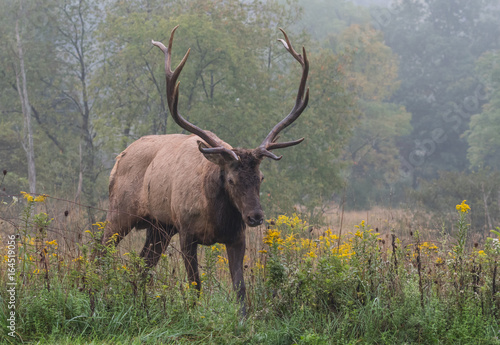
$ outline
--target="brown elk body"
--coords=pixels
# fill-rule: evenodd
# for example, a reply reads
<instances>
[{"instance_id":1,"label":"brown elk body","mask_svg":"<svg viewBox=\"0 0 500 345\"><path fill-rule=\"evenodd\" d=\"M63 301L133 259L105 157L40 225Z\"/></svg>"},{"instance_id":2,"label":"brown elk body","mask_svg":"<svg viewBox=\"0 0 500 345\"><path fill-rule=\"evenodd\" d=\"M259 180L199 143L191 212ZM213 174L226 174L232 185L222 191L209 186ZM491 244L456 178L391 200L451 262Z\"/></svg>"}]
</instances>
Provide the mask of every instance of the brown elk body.
<instances>
[{"instance_id":1,"label":"brown elk body","mask_svg":"<svg viewBox=\"0 0 500 345\"><path fill-rule=\"evenodd\" d=\"M180 126L193 134L189 135L178 134L146 136L134 142L118 156L110 177L109 193L110 203L107 218L108 223L102 242L106 246L114 234L118 234L115 244L128 234L132 228L147 229L146 240L141 256L145 258L147 266L154 267L173 236L178 233L189 281L197 283L197 289L201 287L198 271L197 246L224 243L226 247L233 286L244 309L245 286L243 276L243 260L245 253L245 230L247 225L252 227L262 224L264 217L259 198L260 188L263 177L258 167L265 156L279 161L282 156L276 156L271 150L299 144L303 139L280 143L276 142L278 133L297 119L307 105L309 91L305 91L308 69L308 63L304 48L302 57L294 51L285 33L285 40L281 40L285 47L304 68L295 106L290 114L275 126L259 147L252 149L233 148L212 133L201 129L185 120L177 110L179 86L176 82L190 51L173 72L170 67L170 55L175 27L172 31L168 48L159 42L154 42L165 54L165 64L167 84L167 99L171 115Z\"/></svg>"}]
</instances>

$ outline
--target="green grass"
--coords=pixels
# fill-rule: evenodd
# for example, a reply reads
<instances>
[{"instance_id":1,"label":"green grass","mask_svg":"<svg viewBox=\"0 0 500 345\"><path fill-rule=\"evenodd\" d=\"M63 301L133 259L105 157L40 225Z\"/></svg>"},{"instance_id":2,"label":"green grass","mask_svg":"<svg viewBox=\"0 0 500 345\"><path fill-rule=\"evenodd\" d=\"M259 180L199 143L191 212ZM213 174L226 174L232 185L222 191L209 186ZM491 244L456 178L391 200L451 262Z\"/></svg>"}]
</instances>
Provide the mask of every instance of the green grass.
<instances>
[{"instance_id":1,"label":"green grass","mask_svg":"<svg viewBox=\"0 0 500 345\"><path fill-rule=\"evenodd\" d=\"M197 290L187 282L180 255L173 249L166 254L151 275L144 275L144 263L133 251L122 254L112 246L106 248L104 257L98 258L92 254L103 249L97 240L105 224L98 223L89 233L91 239L69 251L45 234L51 225L47 217L37 233L31 233L31 226L19 227L18 253L16 311L16 339L7 335L7 278L5 269L1 271L0 310L0 343L55 344L494 344L500 344L500 280L499 275L500 249L492 238L483 246L467 248L463 239L467 234L466 212L458 212L461 241L446 236L433 242L422 242L418 231L409 239L386 243L364 221L341 239L329 231L313 236L307 231L308 225L297 217L280 216L260 240L249 243L246 270L248 316L242 320L233 295L223 246L203 247L199 252L202 277L202 294L198 296ZM26 212L22 224L32 224L31 216Z\"/></svg>"}]
</instances>

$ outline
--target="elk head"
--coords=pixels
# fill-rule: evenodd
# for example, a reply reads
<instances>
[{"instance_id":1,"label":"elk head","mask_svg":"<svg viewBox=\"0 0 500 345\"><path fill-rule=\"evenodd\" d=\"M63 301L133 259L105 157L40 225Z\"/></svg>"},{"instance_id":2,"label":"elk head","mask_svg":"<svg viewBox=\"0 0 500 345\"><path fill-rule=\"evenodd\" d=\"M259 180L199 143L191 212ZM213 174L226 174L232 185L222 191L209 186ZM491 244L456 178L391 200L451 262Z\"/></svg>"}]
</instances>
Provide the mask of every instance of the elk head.
<instances>
[{"instance_id":1,"label":"elk head","mask_svg":"<svg viewBox=\"0 0 500 345\"><path fill-rule=\"evenodd\" d=\"M198 141L198 148L205 158L220 167L220 176L224 191L228 194L232 202L241 214L244 222L249 226L257 226L263 223L264 215L260 203L260 187L263 177L259 169L262 159L266 157L279 161L283 156L278 156L270 151L299 144L304 138L292 141L277 143L278 134L297 119L306 107L309 99L309 89L305 89L309 67L305 49L303 47L303 55L298 54L293 48L285 31L280 28L285 40L280 39L285 48L302 66L302 75L294 107L289 114L272 129L262 143L256 148L251 150L238 148L232 148L210 132L204 130L192 124L182 117L178 111L179 85L178 78L187 60L190 51L189 49L175 70L171 71L171 51L174 34L178 26L172 30L167 49L161 42L152 41L153 45L158 47L165 53L165 64L167 99L170 112L175 122L185 130L198 136L204 141Z\"/></svg>"}]
</instances>

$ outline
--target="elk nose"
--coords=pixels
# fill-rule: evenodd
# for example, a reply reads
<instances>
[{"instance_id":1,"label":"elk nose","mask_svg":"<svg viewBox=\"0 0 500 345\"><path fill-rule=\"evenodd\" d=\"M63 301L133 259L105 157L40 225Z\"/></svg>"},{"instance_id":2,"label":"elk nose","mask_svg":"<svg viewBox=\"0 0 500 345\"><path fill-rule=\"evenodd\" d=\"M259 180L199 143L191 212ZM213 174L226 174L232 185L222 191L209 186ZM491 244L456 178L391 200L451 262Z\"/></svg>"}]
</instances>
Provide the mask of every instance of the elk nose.
<instances>
[{"instance_id":1,"label":"elk nose","mask_svg":"<svg viewBox=\"0 0 500 345\"><path fill-rule=\"evenodd\" d=\"M264 220L264 216L261 212L250 215L247 218L247 224L252 227L257 226L262 224Z\"/></svg>"}]
</instances>

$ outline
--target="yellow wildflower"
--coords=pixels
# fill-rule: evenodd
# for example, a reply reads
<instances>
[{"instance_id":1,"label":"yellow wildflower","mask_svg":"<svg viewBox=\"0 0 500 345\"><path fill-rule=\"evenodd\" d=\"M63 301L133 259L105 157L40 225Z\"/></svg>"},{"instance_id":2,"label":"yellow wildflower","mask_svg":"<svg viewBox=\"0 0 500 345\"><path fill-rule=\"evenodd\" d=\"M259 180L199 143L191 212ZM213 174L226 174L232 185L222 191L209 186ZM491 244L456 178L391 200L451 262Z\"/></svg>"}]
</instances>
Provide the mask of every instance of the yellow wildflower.
<instances>
[{"instance_id":1,"label":"yellow wildflower","mask_svg":"<svg viewBox=\"0 0 500 345\"><path fill-rule=\"evenodd\" d=\"M270 246L274 243L282 243L283 240L280 237L281 234L280 231L269 229L265 237L264 238L264 243L270 245Z\"/></svg>"},{"instance_id":2,"label":"yellow wildflower","mask_svg":"<svg viewBox=\"0 0 500 345\"><path fill-rule=\"evenodd\" d=\"M118 233L114 233L107 242L107 244L109 244L116 243L118 239L119 234Z\"/></svg>"},{"instance_id":3,"label":"yellow wildflower","mask_svg":"<svg viewBox=\"0 0 500 345\"><path fill-rule=\"evenodd\" d=\"M220 255L218 255L218 259L217 263L221 264L225 264L229 262L228 261L227 258L224 257Z\"/></svg>"},{"instance_id":4,"label":"yellow wildflower","mask_svg":"<svg viewBox=\"0 0 500 345\"><path fill-rule=\"evenodd\" d=\"M42 195L38 195L38 196L34 198L34 202L44 202L47 197L48 196L44 194Z\"/></svg>"},{"instance_id":5,"label":"yellow wildflower","mask_svg":"<svg viewBox=\"0 0 500 345\"><path fill-rule=\"evenodd\" d=\"M34 197L28 193L27 193L23 191L20 192L23 196L28 202L32 202L34 201Z\"/></svg>"},{"instance_id":6,"label":"yellow wildflower","mask_svg":"<svg viewBox=\"0 0 500 345\"><path fill-rule=\"evenodd\" d=\"M46 241L44 242L48 245L52 245L56 247L58 246L57 240L53 239L55 240L50 241Z\"/></svg>"},{"instance_id":7,"label":"yellow wildflower","mask_svg":"<svg viewBox=\"0 0 500 345\"><path fill-rule=\"evenodd\" d=\"M192 286L197 286L197 282L194 281L192 282L191 283Z\"/></svg>"},{"instance_id":8,"label":"yellow wildflower","mask_svg":"<svg viewBox=\"0 0 500 345\"><path fill-rule=\"evenodd\" d=\"M456 208L459 212L464 213L468 213L468 209L469 210L471 209L469 205L466 204L466 200L463 200L461 204L456 205Z\"/></svg>"},{"instance_id":9,"label":"yellow wildflower","mask_svg":"<svg viewBox=\"0 0 500 345\"><path fill-rule=\"evenodd\" d=\"M93 226L97 226L99 231L105 230L104 229L107 225L110 222L106 221L104 222L97 222L93 224Z\"/></svg>"}]
</instances>

